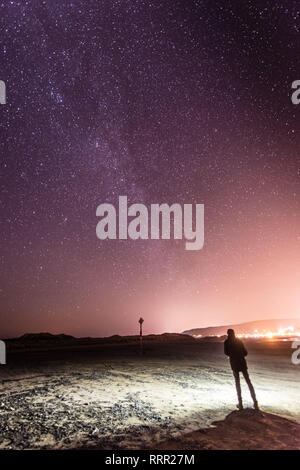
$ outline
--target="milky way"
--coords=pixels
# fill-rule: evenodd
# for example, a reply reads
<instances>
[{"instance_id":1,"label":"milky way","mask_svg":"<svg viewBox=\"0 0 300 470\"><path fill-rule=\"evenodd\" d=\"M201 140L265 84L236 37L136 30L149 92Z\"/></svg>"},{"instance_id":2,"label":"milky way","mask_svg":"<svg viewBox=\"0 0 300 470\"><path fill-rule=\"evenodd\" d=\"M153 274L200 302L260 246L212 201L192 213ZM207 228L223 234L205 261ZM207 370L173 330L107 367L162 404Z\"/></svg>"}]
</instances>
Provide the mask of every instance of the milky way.
<instances>
[{"instance_id":1,"label":"milky way","mask_svg":"<svg viewBox=\"0 0 300 470\"><path fill-rule=\"evenodd\" d=\"M0 106L1 148L1 285L0 300L1 322L0 337L15 336L25 332L50 331L92 336L136 333L141 314L146 332L178 331L199 326L274 317L295 317L300 315L300 221L299 216L300 108L291 103L291 83L300 78L300 7L297 1L257 1L108 0L1 1L0 79L6 82L8 104ZM98 240L96 236L96 207L103 202L117 203L119 195L127 195L130 203L203 203L205 207L205 245L200 252L184 252L181 241L153 240Z\"/></svg>"}]
</instances>

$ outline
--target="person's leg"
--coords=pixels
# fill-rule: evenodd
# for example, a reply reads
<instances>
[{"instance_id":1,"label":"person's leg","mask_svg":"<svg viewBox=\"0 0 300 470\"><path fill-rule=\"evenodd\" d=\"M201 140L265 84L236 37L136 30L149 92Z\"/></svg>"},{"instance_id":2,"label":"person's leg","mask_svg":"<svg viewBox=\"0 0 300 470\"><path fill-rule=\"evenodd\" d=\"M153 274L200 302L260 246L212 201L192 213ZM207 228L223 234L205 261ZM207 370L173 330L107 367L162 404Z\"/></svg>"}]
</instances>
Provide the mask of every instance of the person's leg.
<instances>
[{"instance_id":1,"label":"person's leg","mask_svg":"<svg viewBox=\"0 0 300 470\"><path fill-rule=\"evenodd\" d=\"M239 372L237 371L233 371L233 373L235 380L236 389L238 397L238 405L239 409L241 409L243 408L242 399L241 390L240 379Z\"/></svg>"},{"instance_id":2,"label":"person's leg","mask_svg":"<svg viewBox=\"0 0 300 470\"><path fill-rule=\"evenodd\" d=\"M254 388L250 379L247 368L246 370L241 371L243 372L243 375L247 384L254 404L254 406L257 410L258 408L258 404Z\"/></svg>"}]
</instances>

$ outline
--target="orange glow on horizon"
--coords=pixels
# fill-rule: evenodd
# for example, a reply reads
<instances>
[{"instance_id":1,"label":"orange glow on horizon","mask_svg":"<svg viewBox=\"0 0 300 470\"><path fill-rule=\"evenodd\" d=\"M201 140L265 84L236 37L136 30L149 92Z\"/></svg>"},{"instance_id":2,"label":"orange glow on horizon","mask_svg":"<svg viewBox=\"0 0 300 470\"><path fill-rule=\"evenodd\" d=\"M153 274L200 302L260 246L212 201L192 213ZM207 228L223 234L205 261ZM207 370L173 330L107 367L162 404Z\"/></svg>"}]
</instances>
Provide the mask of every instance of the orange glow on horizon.
<instances>
[{"instance_id":1,"label":"orange glow on horizon","mask_svg":"<svg viewBox=\"0 0 300 470\"><path fill-rule=\"evenodd\" d=\"M276 338L280 339L288 337L300 337L300 331L295 331L295 330L294 326L289 326L285 328L280 328L276 331L266 331L260 332L256 330L255 329L253 333L238 333L237 332L236 337L246 339L256 339L254 338L261 339L276 339ZM226 335L207 335L207 337L221 337ZM195 338L200 338L202 337L205 338L201 335L194 335Z\"/></svg>"}]
</instances>

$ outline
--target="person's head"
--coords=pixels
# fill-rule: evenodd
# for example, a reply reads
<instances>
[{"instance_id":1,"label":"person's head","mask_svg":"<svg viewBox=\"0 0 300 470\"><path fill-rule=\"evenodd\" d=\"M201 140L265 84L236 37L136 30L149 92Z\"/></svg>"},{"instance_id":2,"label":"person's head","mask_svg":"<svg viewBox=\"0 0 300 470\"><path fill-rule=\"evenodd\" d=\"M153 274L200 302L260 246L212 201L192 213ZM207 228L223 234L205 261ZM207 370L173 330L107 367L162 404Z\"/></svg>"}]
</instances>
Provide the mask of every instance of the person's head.
<instances>
[{"instance_id":1,"label":"person's head","mask_svg":"<svg viewBox=\"0 0 300 470\"><path fill-rule=\"evenodd\" d=\"M233 329L228 329L227 332L228 338L231 339L235 338L235 333Z\"/></svg>"}]
</instances>

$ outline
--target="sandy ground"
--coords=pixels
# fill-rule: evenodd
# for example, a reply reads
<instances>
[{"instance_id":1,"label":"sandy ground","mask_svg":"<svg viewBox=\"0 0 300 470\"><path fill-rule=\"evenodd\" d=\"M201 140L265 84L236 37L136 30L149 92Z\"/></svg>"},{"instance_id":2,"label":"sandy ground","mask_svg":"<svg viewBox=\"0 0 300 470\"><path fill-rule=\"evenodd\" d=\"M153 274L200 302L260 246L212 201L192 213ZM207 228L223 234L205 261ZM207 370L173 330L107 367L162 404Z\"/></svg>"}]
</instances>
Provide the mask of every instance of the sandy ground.
<instances>
[{"instance_id":1,"label":"sandy ground","mask_svg":"<svg viewBox=\"0 0 300 470\"><path fill-rule=\"evenodd\" d=\"M291 349L289 343L249 343L249 371L256 390L262 413L258 413L248 409L243 412L235 412L236 397L233 379L227 359L223 356L222 344L193 342L184 344L158 343L145 344L145 354L140 356L136 345L128 345L88 347L46 352L12 352L8 354L8 365L1 366L0 399L0 449L66 449L70 448L125 449L290 449L300 449L300 391L299 380L300 366L291 365ZM245 406L252 407L248 391L242 380Z\"/></svg>"}]
</instances>

